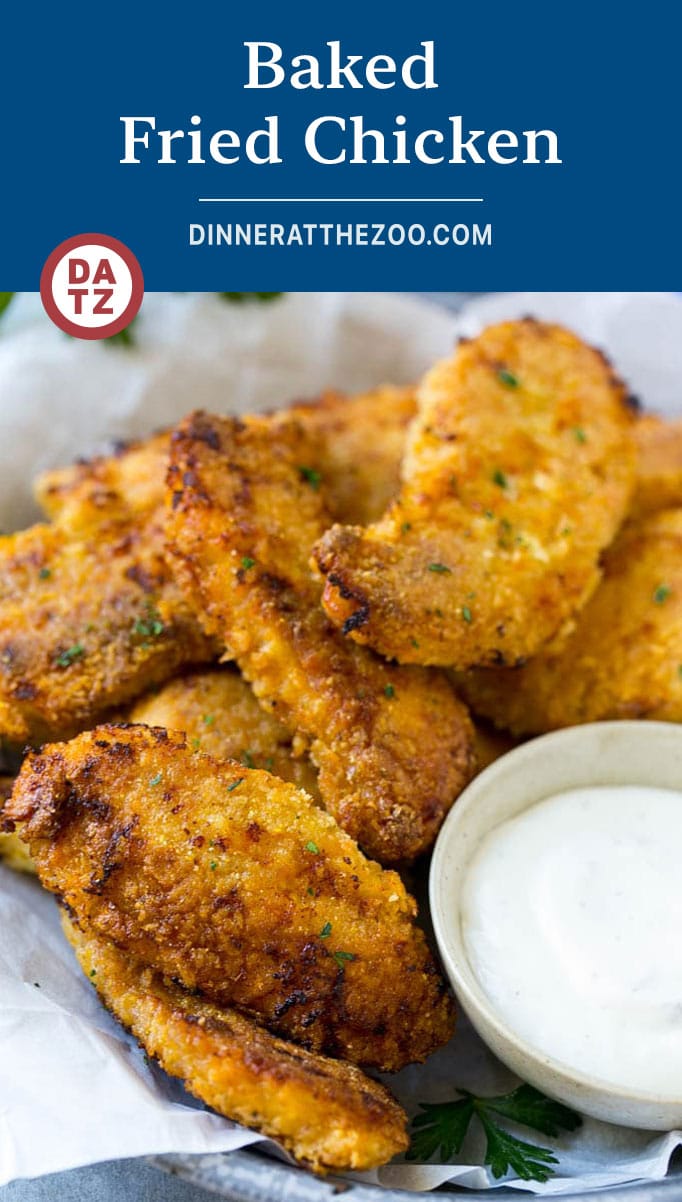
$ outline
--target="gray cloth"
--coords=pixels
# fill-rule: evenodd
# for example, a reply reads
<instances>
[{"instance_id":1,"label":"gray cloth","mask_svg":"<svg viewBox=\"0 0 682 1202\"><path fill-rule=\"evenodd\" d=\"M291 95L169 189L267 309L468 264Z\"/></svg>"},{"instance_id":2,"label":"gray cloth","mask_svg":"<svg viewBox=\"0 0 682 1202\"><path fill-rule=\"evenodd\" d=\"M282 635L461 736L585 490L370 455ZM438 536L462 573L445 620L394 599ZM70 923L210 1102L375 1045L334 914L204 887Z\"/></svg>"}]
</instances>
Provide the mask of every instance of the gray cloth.
<instances>
[{"instance_id":1,"label":"gray cloth","mask_svg":"<svg viewBox=\"0 0 682 1202\"><path fill-rule=\"evenodd\" d=\"M215 1199L215 1195L147 1164L144 1160L123 1160L104 1163L68 1172L46 1176L32 1181L16 1181L0 1190L1 1202L208 1202Z\"/></svg>"}]
</instances>

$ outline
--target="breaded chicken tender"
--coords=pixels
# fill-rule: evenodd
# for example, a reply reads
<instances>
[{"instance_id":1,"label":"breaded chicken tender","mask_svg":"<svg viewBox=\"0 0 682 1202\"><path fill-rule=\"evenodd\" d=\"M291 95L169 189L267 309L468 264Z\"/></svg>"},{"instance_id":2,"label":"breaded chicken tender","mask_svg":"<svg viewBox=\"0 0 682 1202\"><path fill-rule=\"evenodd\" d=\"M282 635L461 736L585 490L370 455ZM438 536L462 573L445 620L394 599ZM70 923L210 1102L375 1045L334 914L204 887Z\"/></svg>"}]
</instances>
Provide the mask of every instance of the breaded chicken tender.
<instances>
[{"instance_id":1,"label":"breaded chicken tender","mask_svg":"<svg viewBox=\"0 0 682 1202\"><path fill-rule=\"evenodd\" d=\"M129 714L129 721L186 733L191 745L217 758L234 758L249 767L263 768L284 780L290 781L318 800L317 775L307 755L296 757L292 746L294 734L271 713L262 708L249 685L232 666L221 668L210 668L188 672L138 701Z\"/></svg>"},{"instance_id":2,"label":"breaded chicken tender","mask_svg":"<svg viewBox=\"0 0 682 1202\"><path fill-rule=\"evenodd\" d=\"M682 505L682 419L666 421L654 415L644 415L637 422L634 428L637 451L637 479L635 492L630 509L630 516L637 517L663 509Z\"/></svg>"},{"instance_id":3,"label":"breaded chicken tender","mask_svg":"<svg viewBox=\"0 0 682 1202\"><path fill-rule=\"evenodd\" d=\"M400 469L407 429L416 414L416 389L386 385L365 393L351 396L333 392L323 394L318 400L283 411L282 420L294 418L299 421L314 445L314 458L320 473L325 504L333 521L349 524L366 525L378 519L397 495L400 488Z\"/></svg>"},{"instance_id":4,"label":"breaded chicken tender","mask_svg":"<svg viewBox=\"0 0 682 1202\"><path fill-rule=\"evenodd\" d=\"M405 1131L407 1116L385 1087L369 1078L354 1066L321 1057L275 1037L234 1010L223 1009L165 982L150 969L136 964L107 941L83 934L64 916L63 927L84 972L94 985L105 1005L167 1073L182 1080L189 1091L219 1113L276 1140L300 1162L318 1172L367 1169L384 1164L409 1144Z\"/></svg>"},{"instance_id":5,"label":"breaded chicken tender","mask_svg":"<svg viewBox=\"0 0 682 1202\"><path fill-rule=\"evenodd\" d=\"M266 773L192 751L183 736L143 726L102 726L65 744L52 745L26 757L5 812L5 823L17 824L34 857L42 885L58 895L81 929L111 941L122 951L217 1004L234 1007L309 1049L387 1071L423 1059L451 1036L453 1007L422 932L414 924L416 906L397 875L366 859L349 836L301 790Z\"/></svg>"},{"instance_id":6,"label":"breaded chicken tender","mask_svg":"<svg viewBox=\"0 0 682 1202\"><path fill-rule=\"evenodd\" d=\"M573 632L557 645L544 651L520 670L476 670L462 677L460 686L476 711L518 734L537 734L558 728L597 720L632 718L682 722L682 509L662 511L628 524L605 557L603 581L577 620Z\"/></svg>"},{"instance_id":7,"label":"breaded chicken tender","mask_svg":"<svg viewBox=\"0 0 682 1202\"><path fill-rule=\"evenodd\" d=\"M311 444L297 422L271 424L268 418L228 419L196 414L187 419L173 435L169 484L171 502L167 531L178 579L209 633L222 639L263 705L309 742L311 758L319 770L319 789L325 806L368 853L384 863L408 862L430 846L446 812L473 772L472 729L465 710L443 674L390 665L349 642L330 626L320 607L320 586L308 564L310 550L326 521Z\"/></svg>"},{"instance_id":8,"label":"breaded chicken tender","mask_svg":"<svg viewBox=\"0 0 682 1202\"><path fill-rule=\"evenodd\" d=\"M96 526L78 536L57 525L40 524L17 534L0 538L0 736L17 743L37 743L48 738L68 736L177 672L183 665L215 658L215 647L202 631L173 578L164 556L161 517L158 511L142 522L112 521L105 528Z\"/></svg>"},{"instance_id":9,"label":"breaded chicken tender","mask_svg":"<svg viewBox=\"0 0 682 1202\"><path fill-rule=\"evenodd\" d=\"M460 344L454 358L431 369L418 389L419 416L408 430L401 495L380 521L368 528L335 526L317 543L316 560L325 577L324 606L331 620L356 641L400 662L465 667L488 664L512 664L534 653L566 624L586 601L599 580L598 557L614 536L626 512L634 482L635 452L625 391L602 356L563 328L528 320L490 327L477 339Z\"/></svg>"},{"instance_id":10,"label":"breaded chicken tender","mask_svg":"<svg viewBox=\"0 0 682 1202\"><path fill-rule=\"evenodd\" d=\"M26 845L16 833L0 833L0 861L14 870L31 874L35 874L35 868ZM3 806L11 794L15 778L0 776L0 821L1 823Z\"/></svg>"},{"instance_id":11,"label":"breaded chicken tender","mask_svg":"<svg viewBox=\"0 0 682 1202\"><path fill-rule=\"evenodd\" d=\"M50 520L57 521L65 528L79 533L95 524L134 517L138 521L163 504L164 486L169 446L169 434L163 431L144 440L118 444L110 454L79 461L72 465L43 473L33 485L36 500Z\"/></svg>"},{"instance_id":12,"label":"breaded chicken tender","mask_svg":"<svg viewBox=\"0 0 682 1202\"><path fill-rule=\"evenodd\" d=\"M272 413L272 422L298 420L314 448L314 457L321 475L326 507L335 522L366 524L380 517L399 490L401 461L406 431L416 412L415 388L386 385L353 397L331 390L312 400ZM110 454L82 460L69 467L48 471L39 477L33 490L37 500L47 517L82 529L86 501L86 512L147 512L163 501L170 434L162 432L145 439L117 445Z\"/></svg>"}]
</instances>

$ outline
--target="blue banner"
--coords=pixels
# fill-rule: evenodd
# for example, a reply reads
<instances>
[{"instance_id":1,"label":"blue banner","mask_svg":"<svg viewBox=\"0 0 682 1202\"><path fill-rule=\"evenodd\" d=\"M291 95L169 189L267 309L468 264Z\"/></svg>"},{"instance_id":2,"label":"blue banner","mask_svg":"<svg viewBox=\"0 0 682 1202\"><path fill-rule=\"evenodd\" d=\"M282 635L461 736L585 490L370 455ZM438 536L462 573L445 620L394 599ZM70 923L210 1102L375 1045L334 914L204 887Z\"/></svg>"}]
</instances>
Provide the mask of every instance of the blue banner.
<instances>
[{"instance_id":1,"label":"blue banner","mask_svg":"<svg viewBox=\"0 0 682 1202\"><path fill-rule=\"evenodd\" d=\"M567 10L540 4L420 3L409 10L384 3L224 5L197 0L190 6L121 3L104 9L76 0L67 6L15 6L5 25L1 57L5 96L0 281L7 289L36 289L48 255L65 239L100 232L128 246L141 265L146 290L429 289L672 289L679 287L682 256L676 183L679 136L679 15L658 0L643 8L578 0Z\"/></svg>"}]
</instances>

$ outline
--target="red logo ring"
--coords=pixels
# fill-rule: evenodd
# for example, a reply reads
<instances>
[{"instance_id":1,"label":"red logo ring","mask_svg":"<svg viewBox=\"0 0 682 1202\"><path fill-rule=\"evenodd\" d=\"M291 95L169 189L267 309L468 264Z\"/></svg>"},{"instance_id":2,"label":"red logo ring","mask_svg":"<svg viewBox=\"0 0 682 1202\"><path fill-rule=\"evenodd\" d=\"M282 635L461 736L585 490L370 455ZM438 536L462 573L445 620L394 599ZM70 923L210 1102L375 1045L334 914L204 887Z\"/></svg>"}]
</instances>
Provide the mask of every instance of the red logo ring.
<instances>
[{"instance_id":1,"label":"red logo ring","mask_svg":"<svg viewBox=\"0 0 682 1202\"><path fill-rule=\"evenodd\" d=\"M46 312L55 325L69 335L80 339L95 340L107 338L119 333L129 325L138 313L144 294L144 282L142 270L136 257L121 241L107 235L93 233L78 235L65 240L52 251L45 263L41 273L40 284L41 299ZM125 310L109 323L94 327L80 324L67 318L55 302L53 291L53 278L56 269L66 255L85 246L93 244L114 252L122 258L131 275L131 296Z\"/></svg>"}]
</instances>

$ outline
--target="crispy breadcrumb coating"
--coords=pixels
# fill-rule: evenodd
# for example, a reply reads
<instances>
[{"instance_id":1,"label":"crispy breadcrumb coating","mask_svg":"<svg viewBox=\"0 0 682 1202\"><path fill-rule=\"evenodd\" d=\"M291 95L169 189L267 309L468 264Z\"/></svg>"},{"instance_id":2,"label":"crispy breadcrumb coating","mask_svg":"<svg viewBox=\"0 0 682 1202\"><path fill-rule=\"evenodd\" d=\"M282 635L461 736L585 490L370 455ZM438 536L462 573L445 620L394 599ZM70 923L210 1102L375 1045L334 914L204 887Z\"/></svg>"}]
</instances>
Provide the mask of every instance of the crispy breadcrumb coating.
<instances>
[{"instance_id":1,"label":"crispy breadcrumb coating","mask_svg":"<svg viewBox=\"0 0 682 1202\"><path fill-rule=\"evenodd\" d=\"M605 719L640 718L682 722L682 509L662 511L628 524L605 557L603 581L576 621L573 633L517 670L479 670L462 676L460 683L473 708L499 725L518 734L537 734L561 727Z\"/></svg>"},{"instance_id":2,"label":"crispy breadcrumb coating","mask_svg":"<svg viewBox=\"0 0 682 1202\"><path fill-rule=\"evenodd\" d=\"M297 422L271 424L269 418L227 419L197 414L186 419L173 436L169 490L168 543L178 578L210 634L222 638L263 705L310 742L310 755L319 770L319 788L325 806L368 853L386 864L409 861L431 846L443 817L473 772L472 729L466 712L442 673L390 665L349 642L331 627L320 608L320 586L308 564L310 549L326 524L313 449Z\"/></svg>"},{"instance_id":3,"label":"crispy breadcrumb coating","mask_svg":"<svg viewBox=\"0 0 682 1202\"><path fill-rule=\"evenodd\" d=\"M350 396L331 390L308 402L298 403L272 414L273 423L297 419L314 445L314 456L320 470L326 507L334 521L362 524L378 519L400 488L400 467L406 431L416 412L415 388L385 385L364 393ZM86 512L147 512L162 503L170 435L165 431L142 440L118 444L111 453L79 461L71 466L42 473L33 488L37 501L49 519L82 528L86 500Z\"/></svg>"},{"instance_id":4,"label":"crispy breadcrumb coating","mask_svg":"<svg viewBox=\"0 0 682 1202\"><path fill-rule=\"evenodd\" d=\"M172 675L185 664L214 658L215 645L205 636L176 583L165 560L159 511L142 522L118 521L77 536L60 527L40 524L17 534L0 538L0 735L16 743L37 743L48 738L68 736Z\"/></svg>"},{"instance_id":5,"label":"crispy breadcrumb coating","mask_svg":"<svg viewBox=\"0 0 682 1202\"><path fill-rule=\"evenodd\" d=\"M72 465L43 473L34 484L34 496L48 518L77 533L104 522L132 517L139 520L163 503L163 490L169 450L169 433L163 432L143 440L117 444L112 453L78 461Z\"/></svg>"},{"instance_id":6,"label":"crispy breadcrumb coating","mask_svg":"<svg viewBox=\"0 0 682 1202\"><path fill-rule=\"evenodd\" d=\"M36 870L27 847L17 833L0 833L0 859L6 866L18 871L34 874ZM0 822L2 818L3 806L11 794L15 778L0 776Z\"/></svg>"},{"instance_id":7,"label":"crispy breadcrumb coating","mask_svg":"<svg viewBox=\"0 0 682 1202\"><path fill-rule=\"evenodd\" d=\"M682 419L666 421L654 415L644 415L637 421L634 430L637 452L637 478L636 487L630 510L630 516L637 517L663 509L682 505Z\"/></svg>"},{"instance_id":8,"label":"crispy breadcrumb coating","mask_svg":"<svg viewBox=\"0 0 682 1202\"><path fill-rule=\"evenodd\" d=\"M284 421L294 418L299 421L314 444L314 458L320 472L325 503L332 520L346 524L367 525L381 516L400 490L400 469L407 429L416 414L416 389L386 385L365 393L351 396L329 392L307 405L298 405L280 413Z\"/></svg>"},{"instance_id":9,"label":"crispy breadcrumb coating","mask_svg":"<svg viewBox=\"0 0 682 1202\"><path fill-rule=\"evenodd\" d=\"M316 772L306 754L296 758L292 745L294 733L259 704L250 686L232 666L190 671L138 701L130 711L129 721L186 733L190 744L215 757L236 759L249 767L262 768L304 789L314 798L319 799Z\"/></svg>"},{"instance_id":10,"label":"crispy breadcrumb coating","mask_svg":"<svg viewBox=\"0 0 682 1202\"><path fill-rule=\"evenodd\" d=\"M113 941L119 949L220 1005L234 1006L309 1049L390 1071L423 1059L449 1038L454 1022L451 1002L422 933L414 924L416 906L396 874L365 858L350 837L303 792L267 773L192 751L183 736L143 726L104 726L26 757L5 812L5 824L18 824L36 862L41 884L59 896L81 928Z\"/></svg>"},{"instance_id":11,"label":"crispy breadcrumb coating","mask_svg":"<svg viewBox=\"0 0 682 1202\"><path fill-rule=\"evenodd\" d=\"M478 339L460 344L454 358L431 369L418 390L419 416L408 430L401 495L382 520L367 528L335 526L319 541L315 557L326 578L323 604L332 621L355 640L399 661L463 667L487 664L512 664L538 650L581 608L599 581L598 558L616 532L626 512L634 480L634 445L624 389L603 357L562 328L527 320L490 327Z\"/></svg>"},{"instance_id":12,"label":"crispy breadcrumb coating","mask_svg":"<svg viewBox=\"0 0 682 1202\"><path fill-rule=\"evenodd\" d=\"M275 1037L234 1010L223 1009L162 980L154 971L131 960L107 941L83 933L65 916L62 923L83 971L96 988L103 1002L166 1072L181 1079L192 1094L223 1115L276 1140L301 1163L318 1172L368 1169L385 1163L408 1146L405 1113L383 1085L367 1077L355 1066L321 1057Z\"/></svg>"}]
</instances>

